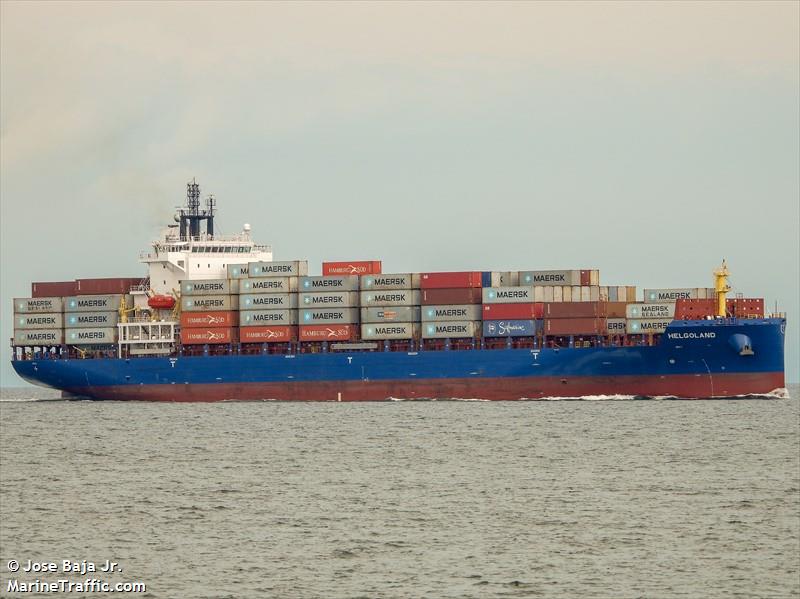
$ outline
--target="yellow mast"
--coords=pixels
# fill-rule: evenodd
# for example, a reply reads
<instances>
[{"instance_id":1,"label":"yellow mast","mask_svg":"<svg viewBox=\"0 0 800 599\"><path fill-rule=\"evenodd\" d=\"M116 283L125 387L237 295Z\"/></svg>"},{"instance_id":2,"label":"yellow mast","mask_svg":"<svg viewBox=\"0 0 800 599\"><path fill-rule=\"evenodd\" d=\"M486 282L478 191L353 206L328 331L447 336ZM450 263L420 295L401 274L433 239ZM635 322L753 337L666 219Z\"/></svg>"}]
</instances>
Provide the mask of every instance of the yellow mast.
<instances>
[{"instance_id":1,"label":"yellow mast","mask_svg":"<svg viewBox=\"0 0 800 599\"><path fill-rule=\"evenodd\" d=\"M723 259L721 266L713 272L715 279L715 288L717 299L717 315L721 317L727 317L727 308L726 304L727 294L732 288L727 284L727 278L730 274L727 268L726 261Z\"/></svg>"}]
</instances>

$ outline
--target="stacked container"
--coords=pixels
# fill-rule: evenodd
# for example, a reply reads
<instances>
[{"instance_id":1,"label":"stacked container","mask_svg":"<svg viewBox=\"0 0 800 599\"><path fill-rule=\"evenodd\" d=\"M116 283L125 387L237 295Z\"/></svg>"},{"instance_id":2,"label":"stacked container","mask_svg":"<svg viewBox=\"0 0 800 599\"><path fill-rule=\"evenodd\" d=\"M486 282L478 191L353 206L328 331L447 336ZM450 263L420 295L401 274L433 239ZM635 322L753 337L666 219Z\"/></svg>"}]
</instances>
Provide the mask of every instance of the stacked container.
<instances>
[{"instance_id":1,"label":"stacked container","mask_svg":"<svg viewBox=\"0 0 800 599\"><path fill-rule=\"evenodd\" d=\"M482 331L484 337L527 337L534 336L537 331L537 318L542 318L543 308L543 303L533 303L534 293L534 286L504 286L502 287L490 287L482 289Z\"/></svg>"},{"instance_id":2,"label":"stacked container","mask_svg":"<svg viewBox=\"0 0 800 599\"><path fill-rule=\"evenodd\" d=\"M552 336L595 335L605 334L607 330L607 302L552 302L544 304L544 334Z\"/></svg>"},{"instance_id":3,"label":"stacked container","mask_svg":"<svg viewBox=\"0 0 800 599\"><path fill-rule=\"evenodd\" d=\"M627 334L646 334L663 333L675 317L675 302L656 302L654 303L632 303L627 305L626 312L627 321L626 328Z\"/></svg>"},{"instance_id":4,"label":"stacked container","mask_svg":"<svg viewBox=\"0 0 800 599\"><path fill-rule=\"evenodd\" d=\"M324 276L360 275L360 276L382 274L382 265L381 261L345 261L341 262L322 262L322 275Z\"/></svg>"},{"instance_id":5,"label":"stacked container","mask_svg":"<svg viewBox=\"0 0 800 599\"><path fill-rule=\"evenodd\" d=\"M228 344L237 341L237 335L240 279L213 279L209 280L181 280L181 343L185 345Z\"/></svg>"},{"instance_id":6,"label":"stacked container","mask_svg":"<svg viewBox=\"0 0 800 599\"><path fill-rule=\"evenodd\" d=\"M388 274L366 275L361 278L361 290L360 294L361 338L365 340L410 340L419 336L420 309L421 295L419 274L405 273L403 274Z\"/></svg>"},{"instance_id":7,"label":"stacked container","mask_svg":"<svg viewBox=\"0 0 800 599\"><path fill-rule=\"evenodd\" d=\"M111 294L109 295L81 295L64 298L65 343L72 345L104 345L113 344L118 341L118 330L117 325L120 310L124 300L125 308L133 307L132 296L121 294Z\"/></svg>"},{"instance_id":8,"label":"stacked container","mask_svg":"<svg viewBox=\"0 0 800 599\"><path fill-rule=\"evenodd\" d=\"M425 339L458 339L479 337L481 333L481 307L484 273L471 271L469 272L454 272L424 273L420 276L421 314L422 325L421 336ZM490 274L487 282L491 282Z\"/></svg>"},{"instance_id":9,"label":"stacked container","mask_svg":"<svg viewBox=\"0 0 800 599\"><path fill-rule=\"evenodd\" d=\"M229 266L229 275L241 277L239 281L239 334L241 343L283 343L296 341L298 337L299 279L308 272L307 261L273 262L251 263L244 267L240 265Z\"/></svg>"},{"instance_id":10,"label":"stacked container","mask_svg":"<svg viewBox=\"0 0 800 599\"><path fill-rule=\"evenodd\" d=\"M343 276L301 276L298 283L300 308L298 314L300 341L351 341L357 338L359 319L359 297L360 281L358 275L345 275Z\"/></svg>"},{"instance_id":11,"label":"stacked container","mask_svg":"<svg viewBox=\"0 0 800 599\"><path fill-rule=\"evenodd\" d=\"M64 320L63 315L64 303L62 297L35 297L31 298L14 298L14 346L55 346L64 344Z\"/></svg>"}]
</instances>

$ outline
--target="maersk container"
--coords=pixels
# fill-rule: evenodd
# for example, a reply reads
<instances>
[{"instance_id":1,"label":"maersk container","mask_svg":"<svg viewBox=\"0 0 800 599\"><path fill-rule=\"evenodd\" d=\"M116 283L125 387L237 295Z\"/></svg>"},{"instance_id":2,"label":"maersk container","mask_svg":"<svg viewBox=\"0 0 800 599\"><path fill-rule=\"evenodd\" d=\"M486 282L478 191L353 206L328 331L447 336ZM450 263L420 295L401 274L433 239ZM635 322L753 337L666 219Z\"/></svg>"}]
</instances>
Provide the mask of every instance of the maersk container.
<instances>
[{"instance_id":1,"label":"maersk container","mask_svg":"<svg viewBox=\"0 0 800 599\"><path fill-rule=\"evenodd\" d=\"M322 269L323 276L356 275L373 275L382 273L382 265L381 261L345 261L343 262L322 262Z\"/></svg>"},{"instance_id":2,"label":"maersk container","mask_svg":"<svg viewBox=\"0 0 800 599\"><path fill-rule=\"evenodd\" d=\"M663 333L666 329L673 321L672 319L658 319L636 320L629 320L627 322L627 327L626 332L629 334L636 334Z\"/></svg>"},{"instance_id":3,"label":"maersk container","mask_svg":"<svg viewBox=\"0 0 800 599\"><path fill-rule=\"evenodd\" d=\"M64 305L62 297L43 297L41 298L13 298L14 308L13 312L18 313L52 313L63 312Z\"/></svg>"},{"instance_id":4,"label":"maersk container","mask_svg":"<svg viewBox=\"0 0 800 599\"><path fill-rule=\"evenodd\" d=\"M182 328L214 327L218 328L235 327L239 325L239 312L235 311L210 311L208 312L182 312L180 316L180 323Z\"/></svg>"},{"instance_id":5,"label":"maersk container","mask_svg":"<svg viewBox=\"0 0 800 599\"><path fill-rule=\"evenodd\" d=\"M297 326L249 326L239 330L240 343L272 343L293 341L297 339Z\"/></svg>"},{"instance_id":6,"label":"maersk container","mask_svg":"<svg viewBox=\"0 0 800 599\"><path fill-rule=\"evenodd\" d=\"M127 307L132 309L133 305L132 296L128 295L114 294L112 295L88 295L76 296L65 298L64 305L64 313L82 312L119 311L123 298Z\"/></svg>"},{"instance_id":7,"label":"maersk container","mask_svg":"<svg viewBox=\"0 0 800 599\"><path fill-rule=\"evenodd\" d=\"M234 342L237 329L228 327L210 327L206 328L190 328L182 329L180 336L182 344L187 345L225 344Z\"/></svg>"},{"instance_id":8,"label":"maersk container","mask_svg":"<svg viewBox=\"0 0 800 599\"><path fill-rule=\"evenodd\" d=\"M362 323L406 322L420 322L420 307L416 306L398 306L396 307L373 307L361 308L360 314Z\"/></svg>"},{"instance_id":9,"label":"maersk container","mask_svg":"<svg viewBox=\"0 0 800 599\"><path fill-rule=\"evenodd\" d=\"M536 322L533 320L494 320L483 322L483 337L507 337L532 336L536 334Z\"/></svg>"},{"instance_id":10,"label":"maersk container","mask_svg":"<svg viewBox=\"0 0 800 599\"><path fill-rule=\"evenodd\" d=\"M274 262L256 262L248 263L249 277L302 277L308 274L308 261L288 261Z\"/></svg>"},{"instance_id":11,"label":"maersk container","mask_svg":"<svg viewBox=\"0 0 800 599\"><path fill-rule=\"evenodd\" d=\"M443 289L466 288L478 288L482 287L482 272L469 271L467 272L448 272L422 273L420 279L420 285L421 289Z\"/></svg>"},{"instance_id":12,"label":"maersk container","mask_svg":"<svg viewBox=\"0 0 800 599\"><path fill-rule=\"evenodd\" d=\"M544 303L532 303L530 304L486 304L482 306L482 317L484 321L495 320L519 320L540 319L543 317Z\"/></svg>"},{"instance_id":13,"label":"maersk container","mask_svg":"<svg viewBox=\"0 0 800 599\"><path fill-rule=\"evenodd\" d=\"M552 336L581 335L588 335L605 334L606 330L606 318L549 318L544 320L544 334Z\"/></svg>"},{"instance_id":14,"label":"maersk container","mask_svg":"<svg viewBox=\"0 0 800 599\"><path fill-rule=\"evenodd\" d=\"M291 326L298 324L298 310L243 310L239 312L239 323L241 327L279 325Z\"/></svg>"},{"instance_id":15,"label":"maersk container","mask_svg":"<svg viewBox=\"0 0 800 599\"><path fill-rule=\"evenodd\" d=\"M421 305L443 305L480 304L482 297L482 288L443 288L441 289L425 289L421 291Z\"/></svg>"},{"instance_id":16,"label":"maersk container","mask_svg":"<svg viewBox=\"0 0 800 599\"><path fill-rule=\"evenodd\" d=\"M626 310L626 317L630 319L648 319L657 318L661 319L674 318L675 312L675 302L664 302L662 303L642 303L628 304Z\"/></svg>"},{"instance_id":17,"label":"maersk container","mask_svg":"<svg viewBox=\"0 0 800 599\"><path fill-rule=\"evenodd\" d=\"M65 343L69 345L89 345L112 344L117 343L118 339L118 327L105 327L103 328L69 328L65 329Z\"/></svg>"},{"instance_id":18,"label":"maersk container","mask_svg":"<svg viewBox=\"0 0 800 599\"><path fill-rule=\"evenodd\" d=\"M49 330L35 329L27 330L14 330L14 346L49 346L62 345L64 342L64 333L63 329L53 329Z\"/></svg>"},{"instance_id":19,"label":"maersk container","mask_svg":"<svg viewBox=\"0 0 800 599\"><path fill-rule=\"evenodd\" d=\"M662 289L644 289L644 298L645 302L674 302L680 299L705 299L701 297L700 288L664 288Z\"/></svg>"},{"instance_id":20,"label":"maersk container","mask_svg":"<svg viewBox=\"0 0 800 599\"><path fill-rule=\"evenodd\" d=\"M265 294L259 293L257 294L243 294L239 296L239 306L241 310L264 309L298 309L298 294L294 293L275 293Z\"/></svg>"},{"instance_id":21,"label":"maersk container","mask_svg":"<svg viewBox=\"0 0 800 599\"><path fill-rule=\"evenodd\" d=\"M67 314L64 321L67 328L104 328L115 327L119 321L119 312L105 311L107 312L77 312Z\"/></svg>"},{"instance_id":22,"label":"maersk container","mask_svg":"<svg viewBox=\"0 0 800 599\"><path fill-rule=\"evenodd\" d=\"M436 305L424 306L421 311L421 318L422 322L437 321L476 321L481 319L481 306L474 304L464 304L462 305Z\"/></svg>"},{"instance_id":23,"label":"maersk container","mask_svg":"<svg viewBox=\"0 0 800 599\"><path fill-rule=\"evenodd\" d=\"M63 282L33 282L31 285L31 294L33 298L46 297L63 297L76 295L76 281L65 281Z\"/></svg>"},{"instance_id":24,"label":"maersk container","mask_svg":"<svg viewBox=\"0 0 800 599\"><path fill-rule=\"evenodd\" d=\"M438 321L434 322L427 322L422 325L422 337L428 339L453 338L473 338L479 336L481 325L480 321Z\"/></svg>"},{"instance_id":25,"label":"maersk container","mask_svg":"<svg viewBox=\"0 0 800 599\"><path fill-rule=\"evenodd\" d=\"M299 306L311 308L322 307L359 307L359 296L358 292L319 292L317 293L301 293L299 297Z\"/></svg>"},{"instance_id":26,"label":"maersk container","mask_svg":"<svg viewBox=\"0 0 800 599\"><path fill-rule=\"evenodd\" d=\"M14 329L20 330L35 329L54 329L63 328L64 325L63 314L59 312L57 313L20 313L14 315Z\"/></svg>"},{"instance_id":27,"label":"maersk container","mask_svg":"<svg viewBox=\"0 0 800 599\"><path fill-rule=\"evenodd\" d=\"M305 325L299 327L300 341L350 341L355 340L358 329L358 325L352 324L340 324L336 325Z\"/></svg>"},{"instance_id":28,"label":"maersk container","mask_svg":"<svg viewBox=\"0 0 800 599\"><path fill-rule=\"evenodd\" d=\"M519 285L546 286L581 285L581 270L539 270L537 271L523 271L519 272Z\"/></svg>"},{"instance_id":29,"label":"maersk container","mask_svg":"<svg viewBox=\"0 0 800 599\"><path fill-rule=\"evenodd\" d=\"M360 302L362 306L411 306L420 305L421 299L421 294L420 290L416 290L404 289L406 290L366 291L360 292Z\"/></svg>"},{"instance_id":30,"label":"maersk container","mask_svg":"<svg viewBox=\"0 0 800 599\"><path fill-rule=\"evenodd\" d=\"M298 288L298 277L265 277L263 278L244 278L239 283L239 289L240 293L283 293L296 292Z\"/></svg>"},{"instance_id":31,"label":"maersk container","mask_svg":"<svg viewBox=\"0 0 800 599\"><path fill-rule=\"evenodd\" d=\"M213 295L211 296L190 296L181 298L181 306L183 311L229 311L239 309L240 296L235 295ZM241 296L243 298L248 296Z\"/></svg>"},{"instance_id":32,"label":"maersk container","mask_svg":"<svg viewBox=\"0 0 800 599\"><path fill-rule=\"evenodd\" d=\"M606 321L606 330L607 334L612 335L622 335L626 333L626 328L627 320L624 318L608 318Z\"/></svg>"},{"instance_id":33,"label":"maersk container","mask_svg":"<svg viewBox=\"0 0 800 599\"><path fill-rule=\"evenodd\" d=\"M515 287L484 288L482 292L482 304L508 303L532 303L534 300L533 286L526 286L522 287L519 286Z\"/></svg>"},{"instance_id":34,"label":"maersk container","mask_svg":"<svg viewBox=\"0 0 800 599\"><path fill-rule=\"evenodd\" d=\"M358 291L360 287L360 278L355 274L350 276L304 276L300 278L298 286L299 291L304 292L329 292Z\"/></svg>"},{"instance_id":35,"label":"maersk container","mask_svg":"<svg viewBox=\"0 0 800 599\"><path fill-rule=\"evenodd\" d=\"M249 278L249 264L228 264L226 268L227 270L227 279L244 279Z\"/></svg>"},{"instance_id":36,"label":"maersk container","mask_svg":"<svg viewBox=\"0 0 800 599\"><path fill-rule=\"evenodd\" d=\"M361 336L362 340L400 340L411 339L419 337L420 327L419 323L372 323L361 325Z\"/></svg>"},{"instance_id":37,"label":"maersk container","mask_svg":"<svg viewBox=\"0 0 800 599\"><path fill-rule=\"evenodd\" d=\"M299 322L302 325L315 324L351 324L359 322L359 308L320 308L316 309L300 309Z\"/></svg>"},{"instance_id":38,"label":"maersk container","mask_svg":"<svg viewBox=\"0 0 800 599\"><path fill-rule=\"evenodd\" d=\"M361 277L361 290L389 290L420 289L420 274L416 273L405 273L403 274L391 274L369 275Z\"/></svg>"},{"instance_id":39,"label":"maersk container","mask_svg":"<svg viewBox=\"0 0 800 599\"><path fill-rule=\"evenodd\" d=\"M235 279L209 279L205 280L181 280L181 296L231 295L239 293L239 280Z\"/></svg>"}]
</instances>

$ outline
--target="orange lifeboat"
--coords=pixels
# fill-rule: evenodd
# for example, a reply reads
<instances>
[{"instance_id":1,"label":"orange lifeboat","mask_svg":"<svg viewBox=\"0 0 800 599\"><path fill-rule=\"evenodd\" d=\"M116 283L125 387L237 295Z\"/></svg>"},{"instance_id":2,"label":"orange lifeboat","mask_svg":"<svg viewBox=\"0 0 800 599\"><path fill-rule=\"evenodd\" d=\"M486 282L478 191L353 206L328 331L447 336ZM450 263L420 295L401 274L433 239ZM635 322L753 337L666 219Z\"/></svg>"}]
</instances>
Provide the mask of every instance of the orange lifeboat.
<instances>
[{"instance_id":1,"label":"orange lifeboat","mask_svg":"<svg viewBox=\"0 0 800 599\"><path fill-rule=\"evenodd\" d=\"M167 295L154 295L148 299L148 306L154 309L171 309L175 305L176 301L174 297Z\"/></svg>"}]
</instances>

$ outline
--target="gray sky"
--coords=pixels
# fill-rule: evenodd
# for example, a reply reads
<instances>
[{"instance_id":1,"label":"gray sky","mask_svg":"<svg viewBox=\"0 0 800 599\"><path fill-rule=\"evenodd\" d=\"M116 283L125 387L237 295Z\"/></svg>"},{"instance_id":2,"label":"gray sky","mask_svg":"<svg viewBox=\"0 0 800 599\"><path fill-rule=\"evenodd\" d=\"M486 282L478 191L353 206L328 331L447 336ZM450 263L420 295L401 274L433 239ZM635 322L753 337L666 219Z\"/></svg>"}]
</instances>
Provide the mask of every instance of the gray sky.
<instances>
[{"instance_id":1,"label":"gray sky","mask_svg":"<svg viewBox=\"0 0 800 599\"><path fill-rule=\"evenodd\" d=\"M746 296L762 296L788 313L787 380L798 381L800 146L800 10L797 2L649 3L188 3L1 3L0 8L0 178L2 339L11 337L11 297L30 295L30 281L102 276L133 276L145 272L136 260L183 199L186 181L196 176L203 192L218 196L222 232L233 233L249 221L258 240L273 245L276 259L308 258L315 272L323 259L383 259L385 271L481 269L600 268L602 284L636 284L639 288L711 286L711 271L725 256L733 272L732 285ZM7 342L1 343L0 384L15 385Z\"/></svg>"}]
</instances>

